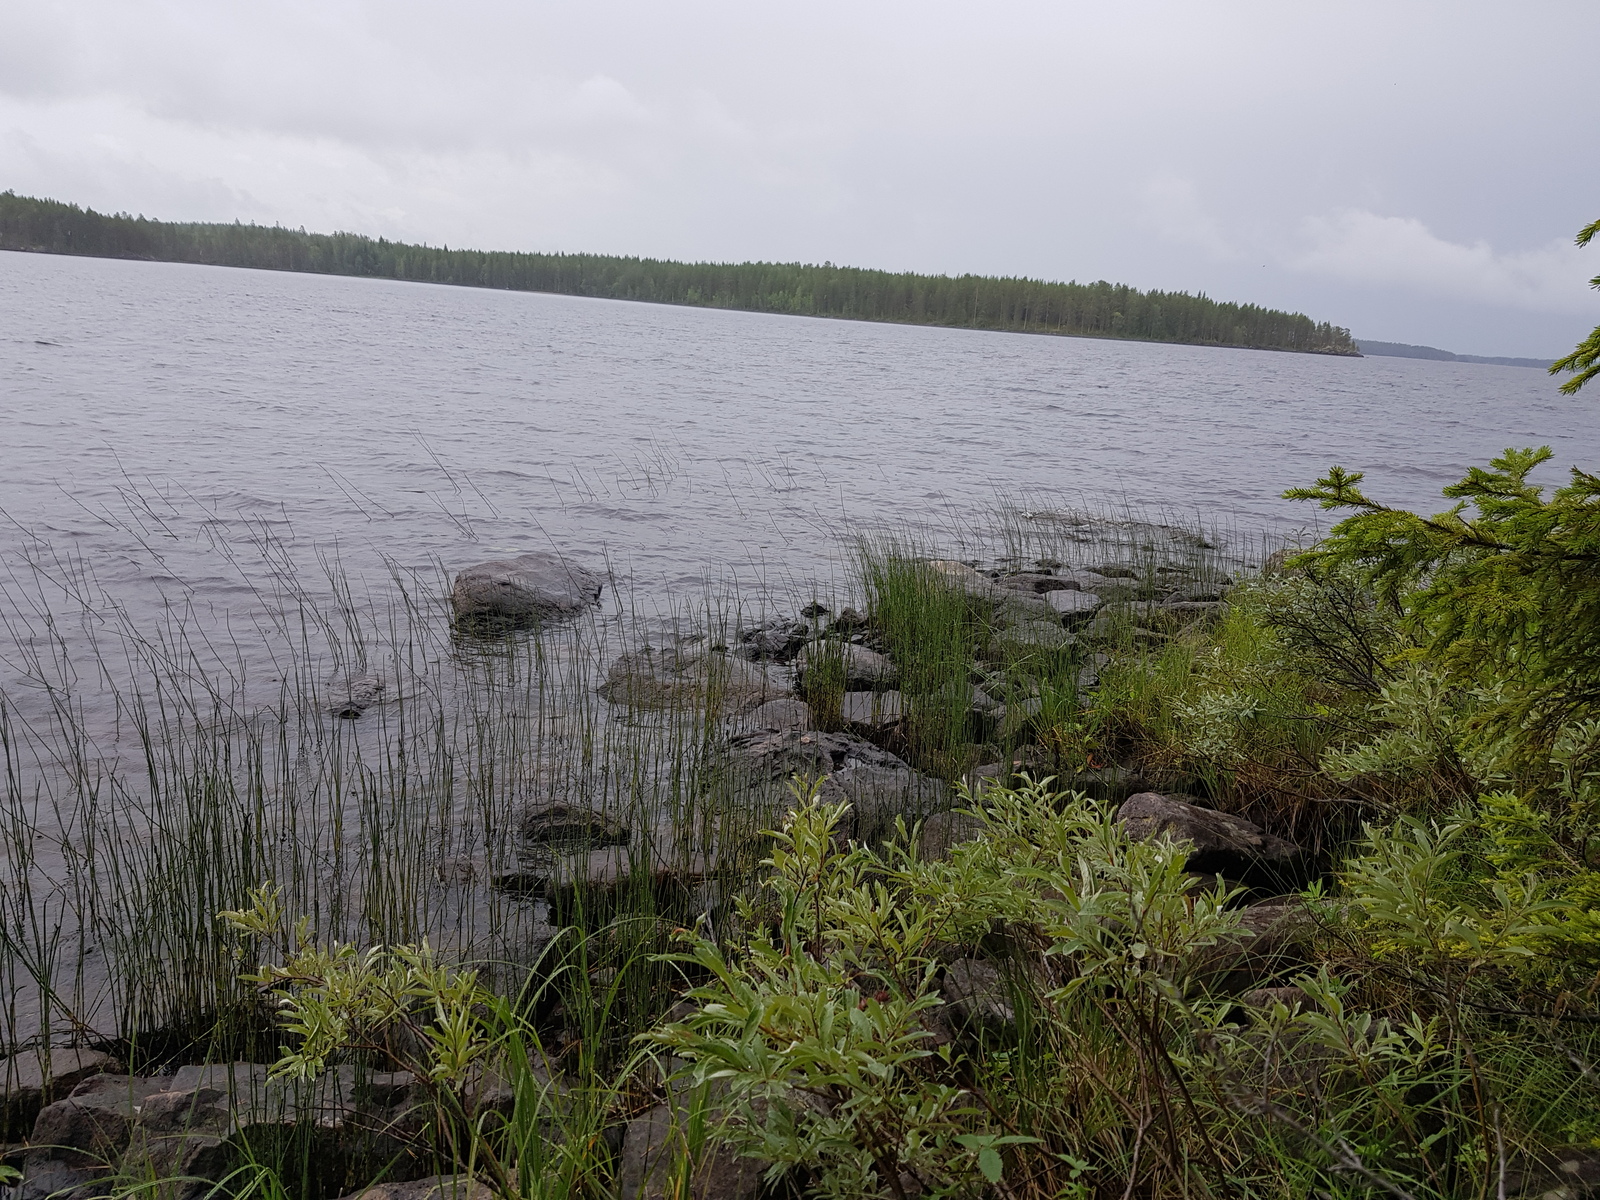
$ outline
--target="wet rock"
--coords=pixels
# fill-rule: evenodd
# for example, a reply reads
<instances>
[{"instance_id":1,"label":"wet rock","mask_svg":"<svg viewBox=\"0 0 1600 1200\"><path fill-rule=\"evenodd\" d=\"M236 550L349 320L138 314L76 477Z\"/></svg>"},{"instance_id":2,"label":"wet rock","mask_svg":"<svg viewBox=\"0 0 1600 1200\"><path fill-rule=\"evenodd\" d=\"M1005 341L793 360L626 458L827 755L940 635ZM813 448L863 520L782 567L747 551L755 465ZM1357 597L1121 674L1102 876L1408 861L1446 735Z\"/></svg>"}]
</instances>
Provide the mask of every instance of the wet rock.
<instances>
[{"instance_id":1,"label":"wet rock","mask_svg":"<svg viewBox=\"0 0 1600 1200\"><path fill-rule=\"evenodd\" d=\"M713 872L710 854L684 849L680 853L643 845L605 847L574 854L556 854L522 859L516 869L497 873L490 885L505 893L550 901L551 919L559 923L603 918L631 896L650 893L660 908L681 908Z\"/></svg>"},{"instance_id":2,"label":"wet rock","mask_svg":"<svg viewBox=\"0 0 1600 1200\"><path fill-rule=\"evenodd\" d=\"M675 1112L674 1107L663 1103L627 1123L617 1174L616 1193L618 1200L666 1200L675 1166L687 1149L687 1140L681 1127L689 1114L681 1107ZM769 1163L739 1156L726 1146L706 1144L691 1171L687 1195L697 1200L755 1200L761 1191L762 1175Z\"/></svg>"},{"instance_id":3,"label":"wet rock","mask_svg":"<svg viewBox=\"0 0 1600 1200\"><path fill-rule=\"evenodd\" d=\"M55 1047L50 1049L26 1051L0 1061L0 1096L4 1096L0 1114L5 1128L2 1136L10 1138L21 1137L31 1129L42 1107L47 1103L68 1094L87 1078L117 1069L116 1059L109 1055L92 1049Z\"/></svg>"},{"instance_id":4,"label":"wet rock","mask_svg":"<svg viewBox=\"0 0 1600 1200\"><path fill-rule=\"evenodd\" d=\"M649 648L619 656L608 668L607 681L596 690L611 703L639 709L685 711L707 709L716 715L738 715L785 694L788 689L768 675L762 667L720 653L676 648L660 650Z\"/></svg>"},{"instance_id":5,"label":"wet rock","mask_svg":"<svg viewBox=\"0 0 1600 1200\"><path fill-rule=\"evenodd\" d=\"M630 830L615 819L585 806L556 801L536 803L524 810L519 820L519 832L524 842L534 845L566 848L571 849L626 845L630 838Z\"/></svg>"},{"instance_id":6,"label":"wet rock","mask_svg":"<svg viewBox=\"0 0 1600 1200\"><path fill-rule=\"evenodd\" d=\"M841 700L840 720L847 729L868 734L880 734L899 724L904 716L903 700L900 691L853 691L845 693Z\"/></svg>"},{"instance_id":7,"label":"wet rock","mask_svg":"<svg viewBox=\"0 0 1600 1200\"><path fill-rule=\"evenodd\" d=\"M1060 590L1049 592L1045 598L1053 610L1063 618L1074 619L1087 619L1102 606L1103 602L1100 595L1094 592L1081 590Z\"/></svg>"},{"instance_id":8,"label":"wet rock","mask_svg":"<svg viewBox=\"0 0 1600 1200\"><path fill-rule=\"evenodd\" d=\"M990 1033L1003 1033L1013 1028L1016 1020L1010 992L1003 974L996 965L986 960L963 958L947 966L939 988L948 1008L953 1025Z\"/></svg>"},{"instance_id":9,"label":"wet rock","mask_svg":"<svg viewBox=\"0 0 1600 1200\"><path fill-rule=\"evenodd\" d=\"M1301 863L1302 850L1295 844L1266 833L1249 820L1198 806L1177 797L1154 792L1145 792L1130 796L1118 809L1117 819L1132 840L1144 840L1162 835L1192 843L1187 868L1192 872L1216 874L1231 880L1263 886L1292 881Z\"/></svg>"},{"instance_id":10,"label":"wet rock","mask_svg":"<svg viewBox=\"0 0 1600 1200\"><path fill-rule=\"evenodd\" d=\"M485 562L462 570L456 577L450 598L457 620L514 626L534 623L543 619L571 616L598 602L603 585L603 578L555 553L535 552L508 559Z\"/></svg>"},{"instance_id":11,"label":"wet rock","mask_svg":"<svg viewBox=\"0 0 1600 1200\"><path fill-rule=\"evenodd\" d=\"M832 640L811 643L801 650L795 661L796 668L803 678L810 671L824 672L842 670L845 692L893 688L899 683L899 670L887 656L860 645Z\"/></svg>"},{"instance_id":12,"label":"wet rock","mask_svg":"<svg viewBox=\"0 0 1600 1200\"><path fill-rule=\"evenodd\" d=\"M786 697L766 702L741 717L739 723L742 730L752 731L810 730L815 726L815 717L809 705L797 697Z\"/></svg>"},{"instance_id":13,"label":"wet rock","mask_svg":"<svg viewBox=\"0 0 1600 1200\"><path fill-rule=\"evenodd\" d=\"M740 657L755 661L789 662L805 644L810 634L809 627L804 623L777 619L740 632L734 653Z\"/></svg>"},{"instance_id":14,"label":"wet rock","mask_svg":"<svg viewBox=\"0 0 1600 1200\"><path fill-rule=\"evenodd\" d=\"M329 713L343 719L357 719L369 708L381 702L385 693L385 681L380 675L373 673L336 676L329 685L327 694Z\"/></svg>"}]
</instances>

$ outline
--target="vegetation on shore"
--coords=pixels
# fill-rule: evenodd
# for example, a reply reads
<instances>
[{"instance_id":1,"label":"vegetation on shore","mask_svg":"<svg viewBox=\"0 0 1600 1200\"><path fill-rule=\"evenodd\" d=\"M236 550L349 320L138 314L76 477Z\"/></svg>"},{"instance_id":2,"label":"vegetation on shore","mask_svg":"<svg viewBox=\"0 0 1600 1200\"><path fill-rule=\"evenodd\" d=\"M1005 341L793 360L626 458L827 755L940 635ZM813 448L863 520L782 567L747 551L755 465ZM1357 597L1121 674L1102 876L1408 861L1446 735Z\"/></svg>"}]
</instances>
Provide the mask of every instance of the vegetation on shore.
<instances>
[{"instance_id":1,"label":"vegetation on shore","mask_svg":"<svg viewBox=\"0 0 1600 1200\"><path fill-rule=\"evenodd\" d=\"M619 256L478 251L414 245L348 233L323 234L251 224L169 223L121 214L109 215L51 200L36 199L0 192L0 249L284 270L859 320L1346 355L1359 354L1348 330L1298 314L1175 292L1142 291L1121 284L1052 282L1010 277L924 275L798 263L689 263Z\"/></svg>"}]
</instances>

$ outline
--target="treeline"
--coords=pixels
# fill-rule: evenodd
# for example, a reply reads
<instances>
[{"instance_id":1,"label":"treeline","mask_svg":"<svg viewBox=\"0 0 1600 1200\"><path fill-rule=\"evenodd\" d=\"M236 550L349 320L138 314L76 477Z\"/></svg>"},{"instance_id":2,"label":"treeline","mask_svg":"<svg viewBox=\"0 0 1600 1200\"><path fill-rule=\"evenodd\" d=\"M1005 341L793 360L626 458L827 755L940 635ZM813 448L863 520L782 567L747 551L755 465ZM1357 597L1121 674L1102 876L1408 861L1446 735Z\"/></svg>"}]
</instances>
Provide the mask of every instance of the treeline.
<instances>
[{"instance_id":1,"label":"treeline","mask_svg":"<svg viewBox=\"0 0 1600 1200\"><path fill-rule=\"evenodd\" d=\"M430 247L347 233L322 234L251 224L168 223L124 214L107 215L65 203L26 197L0 192L0 249L296 271L862 320L1349 355L1360 353L1348 330L1298 314L1178 292L1143 291L1112 283L1057 283L1013 277L923 275L800 263L690 263L617 256L480 251Z\"/></svg>"}]
</instances>

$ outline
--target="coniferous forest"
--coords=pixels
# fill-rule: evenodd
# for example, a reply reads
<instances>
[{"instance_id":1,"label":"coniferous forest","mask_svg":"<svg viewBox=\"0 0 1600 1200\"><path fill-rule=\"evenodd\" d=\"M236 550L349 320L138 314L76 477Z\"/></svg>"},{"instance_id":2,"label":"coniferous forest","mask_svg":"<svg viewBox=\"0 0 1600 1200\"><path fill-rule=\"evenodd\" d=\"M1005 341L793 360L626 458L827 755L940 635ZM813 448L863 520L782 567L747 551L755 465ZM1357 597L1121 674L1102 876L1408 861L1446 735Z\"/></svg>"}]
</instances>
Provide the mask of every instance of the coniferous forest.
<instances>
[{"instance_id":1,"label":"coniferous forest","mask_svg":"<svg viewBox=\"0 0 1600 1200\"><path fill-rule=\"evenodd\" d=\"M165 222L122 214L105 214L58 201L26 197L0 192L0 249L317 273L860 320L1345 355L1360 353L1348 330L1302 315L1180 292L1142 291L1123 284L1056 282L1014 277L925 275L802 263L691 263L623 256L466 250L402 243L350 233L318 234L275 226Z\"/></svg>"}]
</instances>

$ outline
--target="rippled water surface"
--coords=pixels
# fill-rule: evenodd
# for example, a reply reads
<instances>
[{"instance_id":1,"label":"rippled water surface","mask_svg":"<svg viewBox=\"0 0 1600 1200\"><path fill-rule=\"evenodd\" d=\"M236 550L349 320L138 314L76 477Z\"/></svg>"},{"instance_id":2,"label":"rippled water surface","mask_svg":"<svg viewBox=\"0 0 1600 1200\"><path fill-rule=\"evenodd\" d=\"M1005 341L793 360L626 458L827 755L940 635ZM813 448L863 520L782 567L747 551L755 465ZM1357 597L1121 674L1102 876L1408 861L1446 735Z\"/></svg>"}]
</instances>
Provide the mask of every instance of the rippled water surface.
<instances>
[{"instance_id":1,"label":"rippled water surface","mask_svg":"<svg viewBox=\"0 0 1600 1200\"><path fill-rule=\"evenodd\" d=\"M1376 358L1354 359L855 323L330 277L0 253L0 387L6 418L0 474L8 566L28 547L71 557L107 596L134 616L181 599L215 615L249 608L256 595L248 546L269 542L298 567L333 556L358 580L382 580L387 559L404 568L455 567L505 551L554 546L588 560L606 559L633 598L695 589L706 577L781 587L834 571L841 530L868 523L947 528L1009 499L1170 506L1245 528L1311 522L1314 512L1276 498L1336 462L1368 472L1371 492L1404 504L1437 506L1439 488L1507 445L1553 444L1560 464L1600 462L1600 426L1591 404L1562 398L1538 370Z\"/></svg>"}]
</instances>

